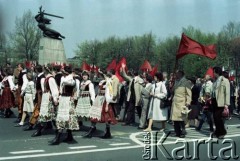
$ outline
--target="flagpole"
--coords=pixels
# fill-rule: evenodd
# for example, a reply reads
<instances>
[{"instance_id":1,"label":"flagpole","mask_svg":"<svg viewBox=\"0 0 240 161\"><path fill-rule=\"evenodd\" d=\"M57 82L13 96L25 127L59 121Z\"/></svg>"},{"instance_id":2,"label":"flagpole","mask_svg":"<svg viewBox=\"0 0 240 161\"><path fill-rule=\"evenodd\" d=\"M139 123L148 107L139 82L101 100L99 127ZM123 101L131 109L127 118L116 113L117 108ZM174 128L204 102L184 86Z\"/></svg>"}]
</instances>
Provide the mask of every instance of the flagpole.
<instances>
[{"instance_id":1,"label":"flagpole","mask_svg":"<svg viewBox=\"0 0 240 161\"><path fill-rule=\"evenodd\" d=\"M175 74L178 68L178 59L176 57L175 63L174 72Z\"/></svg>"}]
</instances>

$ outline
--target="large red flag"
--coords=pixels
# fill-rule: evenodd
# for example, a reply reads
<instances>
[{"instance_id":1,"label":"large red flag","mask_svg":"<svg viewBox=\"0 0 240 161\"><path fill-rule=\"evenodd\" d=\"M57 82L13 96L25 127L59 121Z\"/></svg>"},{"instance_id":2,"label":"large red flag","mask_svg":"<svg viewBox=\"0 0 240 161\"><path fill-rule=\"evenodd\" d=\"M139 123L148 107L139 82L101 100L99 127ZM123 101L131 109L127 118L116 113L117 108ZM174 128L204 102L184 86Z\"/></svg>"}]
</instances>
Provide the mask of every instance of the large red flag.
<instances>
[{"instance_id":1,"label":"large red flag","mask_svg":"<svg viewBox=\"0 0 240 161\"><path fill-rule=\"evenodd\" d=\"M211 59L215 59L217 55L216 48L216 46L214 45L209 45L207 46L203 45L196 41L188 37L183 33L182 36L179 46L178 51L176 57L178 59L179 59L188 54L194 54L203 56L207 57Z\"/></svg>"},{"instance_id":2,"label":"large red flag","mask_svg":"<svg viewBox=\"0 0 240 161\"><path fill-rule=\"evenodd\" d=\"M107 70L108 71L112 69L116 69L117 65L116 59L113 59L111 63L108 65Z\"/></svg>"},{"instance_id":3,"label":"large red flag","mask_svg":"<svg viewBox=\"0 0 240 161\"><path fill-rule=\"evenodd\" d=\"M145 71L152 71L152 68L150 64L146 59L140 68L140 70Z\"/></svg>"},{"instance_id":4,"label":"large red flag","mask_svg":"<svg viewBox=\"0 0 240 161\"><path fill-rule=\"evenodd\" d=\"M84 72L84 70L89 71L91 70L90 64L89 66L84 60L81 67L81 68Z\"/></svg>"},{"instance_id":5,"label":"large red flag","mask_svg":"<svg viewBox=\"0 0 240 161\"><path fill-rule=\"evenodd\" d=\"M153 78L156 73L158 69L158 65L155 65L151 72L150 73L150 74Z\"/></svg>"},{"instance_id":6,"label":"large red flag","mask_svg":"<svg viewBox=\"0 0 240 161\"><path fill-rule=\"evenodd\" d=\"M123 82L125 80L121 77L120 72L120 68L124 66L125 66L125 71L127 71L126 63L126 59L124 56L119 62L116 67L116 73L115 74L118 78L120 82Z\"/></svg>"}]
</instances>

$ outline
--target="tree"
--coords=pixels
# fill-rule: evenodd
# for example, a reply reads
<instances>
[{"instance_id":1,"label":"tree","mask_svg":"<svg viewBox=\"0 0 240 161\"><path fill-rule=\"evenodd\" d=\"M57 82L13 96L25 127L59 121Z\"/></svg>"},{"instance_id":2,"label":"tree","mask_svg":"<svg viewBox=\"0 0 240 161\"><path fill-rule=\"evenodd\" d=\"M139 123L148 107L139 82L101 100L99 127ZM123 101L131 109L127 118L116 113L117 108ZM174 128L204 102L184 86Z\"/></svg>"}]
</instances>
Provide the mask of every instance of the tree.
<instances>
[{"instance_id":1,"label":"tree","mask_svg":"<svg viewBox=\"0 0 240 161\"><path fill-rule=\"evenodd\" d=\"M154 58L154 64L159 64L160 70L162 71L166 71L169 73L173 71L175 66L176 56L177 51L180 40L180 38L176 36L172 36L174 37L169 37L164 40L159 41L159 42L156 49L156 54Z\"/></svg>"},{"instance_id":2,"label":"tree","mask_svg":"<svg viewBox=\"0 0 240 161\"><path fill-rule=\"evenodd\" d=\"M37 60L38 56L39 44L41 36L41 31L38 29L37 24L35 20L33 15L30 10L26 12L25 12L21 18L18 18L17 16L15 23L15 29L9 36L11 44L11 47L14 53L19 53L19 57L22 58L22 57L26 59L24 60Z\"/></svg>"}]
</instances>

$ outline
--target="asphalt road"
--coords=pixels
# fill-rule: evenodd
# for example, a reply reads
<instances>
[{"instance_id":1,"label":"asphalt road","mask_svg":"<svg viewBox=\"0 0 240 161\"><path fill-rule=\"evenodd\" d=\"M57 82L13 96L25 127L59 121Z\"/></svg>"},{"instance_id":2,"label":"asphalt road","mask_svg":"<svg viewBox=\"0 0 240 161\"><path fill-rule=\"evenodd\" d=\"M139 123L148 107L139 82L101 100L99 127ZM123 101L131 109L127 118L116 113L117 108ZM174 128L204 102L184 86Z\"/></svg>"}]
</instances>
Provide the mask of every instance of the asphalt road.
<instances>
[{"instance_id":1,"label":"asphalt road","mask_svg":"<svg viewBox=\"0 0 240 161\"><path fill-rule=\"evenodd\" d=\"M172 129L172 125L167 124L168 131L165 132L151 133L151 140L146 137L147 133L137 129L137 127L131 126L121 126L121 123L111 127L111 130L113 137L112 139L101 139L100 137L104 132L105 124L97 124L97 131L93 138L89 139L85 139L81 136L88 130L89 122L84 122L85 127L78 131L73 132L75 142L71 143L62 143L56 146L49 146L48 141L54 138L54 132L51 130L44 131L42 136L33 138L31 135L34 131L23 131L21 127L14 127L15 123L13 123L16 118L0 118L0 160L39 161L135 161L144 160L143 153L149 150L149 155L144 158L164 161L172 159L173 160L204 160L206 161L215 159L220 160L240 160L236 157L240 154L240 119L236 116L229 120L227 120L228 135L223 140L211 139L207 124L205 124L201 133L192 128L187 128L187 137L182 139L170 136L172 135L167 136ZM154 125L154 131L159 131L160 124L156 123ZM62 137L63 140L64 135Z\"/></svg>"}]
</instances>

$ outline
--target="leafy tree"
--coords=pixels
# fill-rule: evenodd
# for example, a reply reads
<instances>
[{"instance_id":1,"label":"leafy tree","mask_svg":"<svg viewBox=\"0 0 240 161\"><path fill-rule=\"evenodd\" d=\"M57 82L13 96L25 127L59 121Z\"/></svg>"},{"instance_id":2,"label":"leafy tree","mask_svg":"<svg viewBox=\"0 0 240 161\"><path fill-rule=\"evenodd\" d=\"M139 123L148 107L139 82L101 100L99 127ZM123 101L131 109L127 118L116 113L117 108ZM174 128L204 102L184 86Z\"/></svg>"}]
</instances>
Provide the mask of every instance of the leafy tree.
<instances>
[{"instance_id":1,"label":"leafy tree","mask_svg":"<svg viewBox=\"0 0 240 161\"><path fill-rule=\"evenodd\" d=\"M18 56L19 58L23 58L26 60L37 60L38 57L39 43L41 35L41 33L37 26L37 24L35 20L33 15L30 10L26 12L25 12L21 18L18 18L17 16L15 23L15 28L13 32L9 34L9 39L11 43L10 45L12 49L12 52L19 54Z\"/></svg>"},{"instance_id":2,"label":"leafy tree","mask_svg":"<svg viewBox=\"0 0 240 161\"><path fill-rule=\"evenodd\" d=\"M96 40L92 41L87 41L77 46L76 53L81 63L84 60L90 64L94 63L102 68L106 68L113 58L117 59L119 61L122 57L126 57L128 67L137 70L146 58L152 65L158 65L159 71L166 71L169 73L174 71L176 60L176 55L179 45L180 40L180 36L172 36L165 39L156 39L156 36L150 33L139 36L133 36L124 38L120 38L112 36L107 39L100 42ZM240 51L240 23L230 22L218 33L205 33L200 30L195 28L191 26L181 29L185 34L195 40L204 45L216 44L217 48L217 58L214 60L204 57L196 55L190 54L186 55L178 61L178 69L183 69L187 76L194 76L203 77L208 68L216 65L221 66L227 67L230 69L236 68L236 65L240 59L238 52ZM229 64L235 64L233 65L228 67L228 63ZM229 63L232 58L233 63Z\"/></svg>"},{"instance_id":3,"label":"leafy tree","mask_svg":"<svg viewBox=\"0 0 240 161\"><path fill-rule=\"evenodd\" d=\"M3 17L1 11L0 12L0 65L5 64L7 60L6 49L6 37L4 33L4 25L3 27L4 22Z\"/></svg>"}]
</instances>

